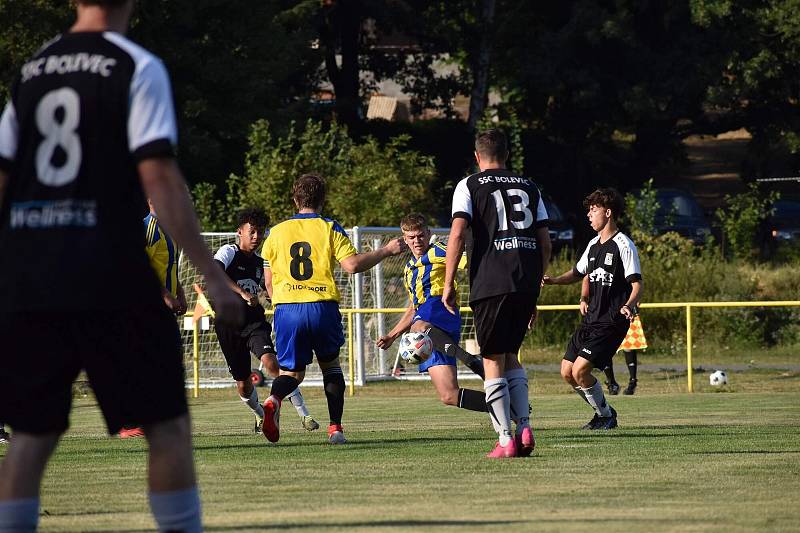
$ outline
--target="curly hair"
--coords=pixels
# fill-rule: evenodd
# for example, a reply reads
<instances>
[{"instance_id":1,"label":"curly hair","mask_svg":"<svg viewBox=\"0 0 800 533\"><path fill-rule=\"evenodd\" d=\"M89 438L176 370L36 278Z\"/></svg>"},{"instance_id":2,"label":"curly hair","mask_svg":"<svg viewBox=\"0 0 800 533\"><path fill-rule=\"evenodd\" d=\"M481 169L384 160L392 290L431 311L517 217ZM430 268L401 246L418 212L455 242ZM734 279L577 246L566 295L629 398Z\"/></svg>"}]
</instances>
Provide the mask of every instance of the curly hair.
<instances>
[{"instance_id":1,"label":"curly hair","mask_svg":"<svg viewBox=\"0 0 800 533\"><path fill-rule=\"evenodd\" d=\"M307 208L314 209L319 209L323 205L326 194L326 184L324 179L320 176L312 174L304 174L297 179L293 186L293 198L299 209Z\"/></svg>"},{"instance_id":2,"label":"curly hair","mask_svg":"<svg viewBox=\"0 0 800 533\"><path fill-rule=\"evenodd\" d=\"M257 228L265 229L269 222L269 218L263 209L257 208L247 208L237 212L237 227L241 228L243 226L248 223Z\"/></svg>"},{"instance_id":3,"label":"curly hair","mask_svg":"<svg viewBox=\"0 0 800 533\"><path fill-rule=\"evenodd\" d=\"M584 199L583 204L584 208L588 210L592 206L598 206L606 209L610 209L615 220L619 220L624 211L624 200L620 193L615 188L600 188L591 193Z\"/></svg>"}]
</instances>

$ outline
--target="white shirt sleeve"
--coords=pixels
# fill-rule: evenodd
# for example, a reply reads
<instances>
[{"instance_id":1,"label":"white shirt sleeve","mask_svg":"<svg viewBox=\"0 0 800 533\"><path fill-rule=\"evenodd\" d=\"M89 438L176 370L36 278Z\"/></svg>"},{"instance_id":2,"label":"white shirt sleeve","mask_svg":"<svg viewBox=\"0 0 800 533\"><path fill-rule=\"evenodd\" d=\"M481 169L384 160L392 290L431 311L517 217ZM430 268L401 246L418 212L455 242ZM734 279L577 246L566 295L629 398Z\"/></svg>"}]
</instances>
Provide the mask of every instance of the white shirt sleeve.
<instances>
[{"instance_id":1,"label":"white shirt sleeve","mask_svg":"<svg viewBox=\"0 0 800 533\"><path fill-rule=\"evenodd\" d=\"M161 61L152 56L138 63L131 83L130 106L128 118L128 128L129 148L131 153L151 142L162 140L168 140L174 147L177 143L177 130L175 114L170 84L166 69Z\"/></svg>"},{"instance_id":2,"label":"white shirt sleeve","mask_svg":"<svg viewBox=\"0 0 800 533\"><path fill-rule=\"evenodd\" d=\"M548 220L549 218L546 208L542 199L541 195L540 193L537 209L537 214L536 221L538 222L544 220Z\"/></svg>"},{"instance_id":3,"label":"white shirt sleeve","mask_svg":"<svg viewBox=\"0 0 800 533\"><path fill-rule=\"evenodd\" d=\"M635 275L641 276L641 268L637 250L633 242L626 238L625 241L618 241L619 251L623 266L626 280Z\"/></svg>"},{"instance_id":4,"label":"white shirt sleeve","mask_svg":"<svg viewBox=\"0 0 800 533\"><path fill-rule=\"evenodd\" d=\"M218 250L214 256L215 260L223 264L226 270L228 268L233 260L237 250L234 245L229 244L223 246Z\"/></svg>"},{"instance_id":5,"label":"white shirt sleeve","mask_svg":"<svg viewBox=\"0 0 800 533\"><path fill-rule=\"evenodd\" d=\"M456 186L453 197L451 215L453 216L458 213L463 213L467 215L469 220L471 220L473 216L472 203L471 195L467 183L467 178L463 178Z\"/></svg>"},{"instance_id":6,"label":"white shirt sleeve","mask_svg":"<svg viewBox=\"0 0 800 533\"><path fill-rule=\"evenodd\" d=\"M582 255L577 263L574 268L575 272L579 273L580 275L585 276L588 270L588 258L590 249L597 239L592 239L594 240L590 241Z\"/></svg>"},{"instance_id":7,"label":"white shirt sleeve","mask_svg":"<svg viewBox=\"0 0 800 533\"><path fill-rule=\"evenodd\" d=\"M11 161L15 160L18 144L19 126L15 109L12 102L9 100L0 119L0 157Z\"/></svg>"}]
</instances>

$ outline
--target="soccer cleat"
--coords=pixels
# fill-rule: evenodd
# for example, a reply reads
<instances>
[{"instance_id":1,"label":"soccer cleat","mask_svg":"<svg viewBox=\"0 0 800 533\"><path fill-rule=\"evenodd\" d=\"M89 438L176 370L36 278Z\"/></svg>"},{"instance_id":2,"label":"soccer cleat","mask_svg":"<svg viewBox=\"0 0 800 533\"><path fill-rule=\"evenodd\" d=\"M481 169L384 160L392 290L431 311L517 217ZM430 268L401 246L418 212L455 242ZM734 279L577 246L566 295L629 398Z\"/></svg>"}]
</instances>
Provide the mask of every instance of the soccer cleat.
<instances>
[{"instance_id":1,"label":"soccer cleat","mask_svg":"<svg viewBox=\"0 0 800 533\"><path fill-rule=\"evenodd\" d=\"M11 435L9 433L2 429L0 429L0 444L7 444L9 443L11 439Z\"/></svg>"},{"instance_id":2,"label":"soccer cleat","mask_svg":"<svg viewBox=\"0 0 800 533\"><path fill-rule=\"evenodd\" d=\"M626 395L633 395L637 386L637 380L635 379L631 379L628 384L628 385L625 390L624 388L623 394Z\"/></svg>"},{"instance_id":3,"label":"soccer cleat","mask_svg":"<svg viewBox=\"0 0 800 533\"><path fill-rule=\"evenodd\" d=\"M307 416L303 416L301 421L303 428L307 431L314 431L319 429L319 425L317 421L313 419L310 415L305 415Z\"/></svg>"},{"instance_id":4,"label":"soccer cleat","mask_svg":"<svg viewBox=\"0 0 800 533\"><path fill-rule=\"evenodd\" d=\"M587 430L592 430L596 429L596 427L601 417L597 414L595 414L593 418L580 429Z\"/></svg>"},{"instance_id":5,"label":"soccer cleat","mask_svg":"<svg viewBox=\"0 0 800 533\"><path fill-rule=\"evenodd\" d=\"M139 427L134 428L124 428L119 431L119 438L123 439L128 438L133 438L145 436L143 430Z\"/></svg>"},{"instance_id":6,"label":"soccer cleat","mask_svg":"<svg viewBox=\"0 0 800 533\"><path fill-rule=\"evenodd\" d=\"M609 395L617 395L619 394L620 386L617 382L604 382L607 386L608 391Z\"/></svg>"},{"instance_id":7,"label":"soccer cleat","mask_svg":"<svg viewBox=\"0 0 800 533\"><path fill-rule=\"evenodd\" d=\"M274 443L278 441L280 436L279 427L279 423L281 400L272 395L267 398L263 405L265 415L262 427L262 431L267 440Z\"/></svg>"},{"instance_id":8,"label":"soccer cleat","mask_svg":"<svg viewBox=\"0 0 800 533\"><path fill-rule=\"evenodd\" d=\"M519 457L527 457L531 455L535 447L535 439L533 435L532 430L529 426L525 426L520 433L515 434L515 442L517 449L517 453Z\"/></svg>"},{"instance_id":9,"label":"soccer cleat","mask_svg":"<svg viewBox=\"0 0 800 533\"><path fill-rule=\"evenodd\" d=\"M328 439L331 444L343 444L347 442L347 441L343 433L343 427L339 424L331 424L328 428Z\"/></svg>"},{"instance_id":10,"label":"soccer cleat","mask_svg":"<svg viewBox=\"0 0 800 533\"><path fill-rule=\"evenodd\" d=\"M515 439L511 439L505 447L500 445L500 441L496 442L495 448L491 452L486 455L487 458L499 459L504 458L512 458L517 456L517 447L515 441Z\"/></svg>"},{"instance_id":11,"label":"soccer cleat","mask_svg":"<svg viewBox=\"0 0 800 533\"><path fill-rule=\"evenodd\" d=\"M592 429L598 430L609 430L618 427L617 418L617 413L612 406L610 409L612 414L608 417L600 417L596 426L596 427Z\"/></svg>"},{"instance_id":12,"label":"soccer cleat","mask_svg":"<svg viewBox=\"0 0 800 533\"><path fill-rule=\"evenodd\" d=\"M261 434L262 432L263 423L264 419L258 415L254 415L255 417L255 423L253 432L256 434Z\"/></svg>"}]
</instances>

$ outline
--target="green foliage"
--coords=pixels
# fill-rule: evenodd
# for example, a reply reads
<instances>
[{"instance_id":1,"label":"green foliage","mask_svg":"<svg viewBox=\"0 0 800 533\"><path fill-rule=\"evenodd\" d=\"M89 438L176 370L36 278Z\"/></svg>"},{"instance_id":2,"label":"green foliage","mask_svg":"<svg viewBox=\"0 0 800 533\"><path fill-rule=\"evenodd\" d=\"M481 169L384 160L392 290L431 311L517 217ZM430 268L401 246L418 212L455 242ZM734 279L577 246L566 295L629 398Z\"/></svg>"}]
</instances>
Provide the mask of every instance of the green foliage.
<instances>
[{"instance_id":1,"label":"green foliage","mask_svg":"<svg viewBox=\"0 0 800 533\"><path fill-rule=\"evenodd\" d=\"M432 203L428 188L436 174L432 159L408 148L409 136L402 135L391 138L383 145L370 136L359 143L349 137L345 128L335 123L326 128L321 123L309 120L301 131L293 124L285 135L274 136L267 121L258 121L253 125L249 139L250 148L245 157L245 176L230 175L224 200L213 200L214 188L206 183L194 188L195 198L201 202L205 229L227 229L231 227L233 213L246 206L257 205L265 209L274 223L295 213L290 190L296 178L305 173L315 173L327 178L328 192L324 213L346 225L397 225L401 217L414 210L430 214Z\"/></svg>"},{"instance_id":2,"label":"green foliage","mask_svg":"<svg viewBox=\"0 0 800 533\"><path fill-rule=\"evenodd\" d=\"M728 254L740 259L752 259L756 257L755 241L761 222L771 214L771 206L780 196L775 190L764 196L756 183L751 183L746 192L733 195L725 195L725 206L715 211L722 228Z\"/></svg>"},{"instance_id":3,"label":"green foliage","mask_svg":"<svg viewBox=\"0 0 800 533\"><path fill-rule=\"evenodd\" d=\"M625 197L625 213L624 222L632 235L653 236L656 234L655 222L659 204L653 184L653 179L651 178L643 184L641 191L636 195L628 193ZM635 240L639 243L639 238Z\"/></svg>"}]
</instances>

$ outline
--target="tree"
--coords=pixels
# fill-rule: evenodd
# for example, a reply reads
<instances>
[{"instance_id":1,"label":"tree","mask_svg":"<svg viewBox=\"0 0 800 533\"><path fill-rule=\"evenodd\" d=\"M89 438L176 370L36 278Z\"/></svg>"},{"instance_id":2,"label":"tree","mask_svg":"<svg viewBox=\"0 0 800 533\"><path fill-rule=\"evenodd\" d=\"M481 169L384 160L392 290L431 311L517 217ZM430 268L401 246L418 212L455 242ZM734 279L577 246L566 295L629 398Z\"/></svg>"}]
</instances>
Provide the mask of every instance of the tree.
<instances>
[{"instance_id":1,"label":"tree","mask_svg":"<svg viewBox=\"0 0 800 533\"><path fill-rule=\"evenodd\" d=\"M372 225L395 226L405 214L414 211L430 214L433 203L429 190L435 171L433 159L408 148L408 136L397 136L382 144L370 137L358 142L349 137L345 128L335 123L326 128L320 122L308 120L302 130L293 125L285 135L275 136L267 122L259 121L253 125L249 139L250 149L246 156L244 176L230 175L224 201L217 200L213 186L199 183L193 191L205 230L220 230L233 227L236 210L254 205L265 208L274 223L293 215L295 208L291 200L291 189L296 178L305 173L315 173L327 179L328 191L324 213L346 225Z\"/></svg>"}]
</instances>

